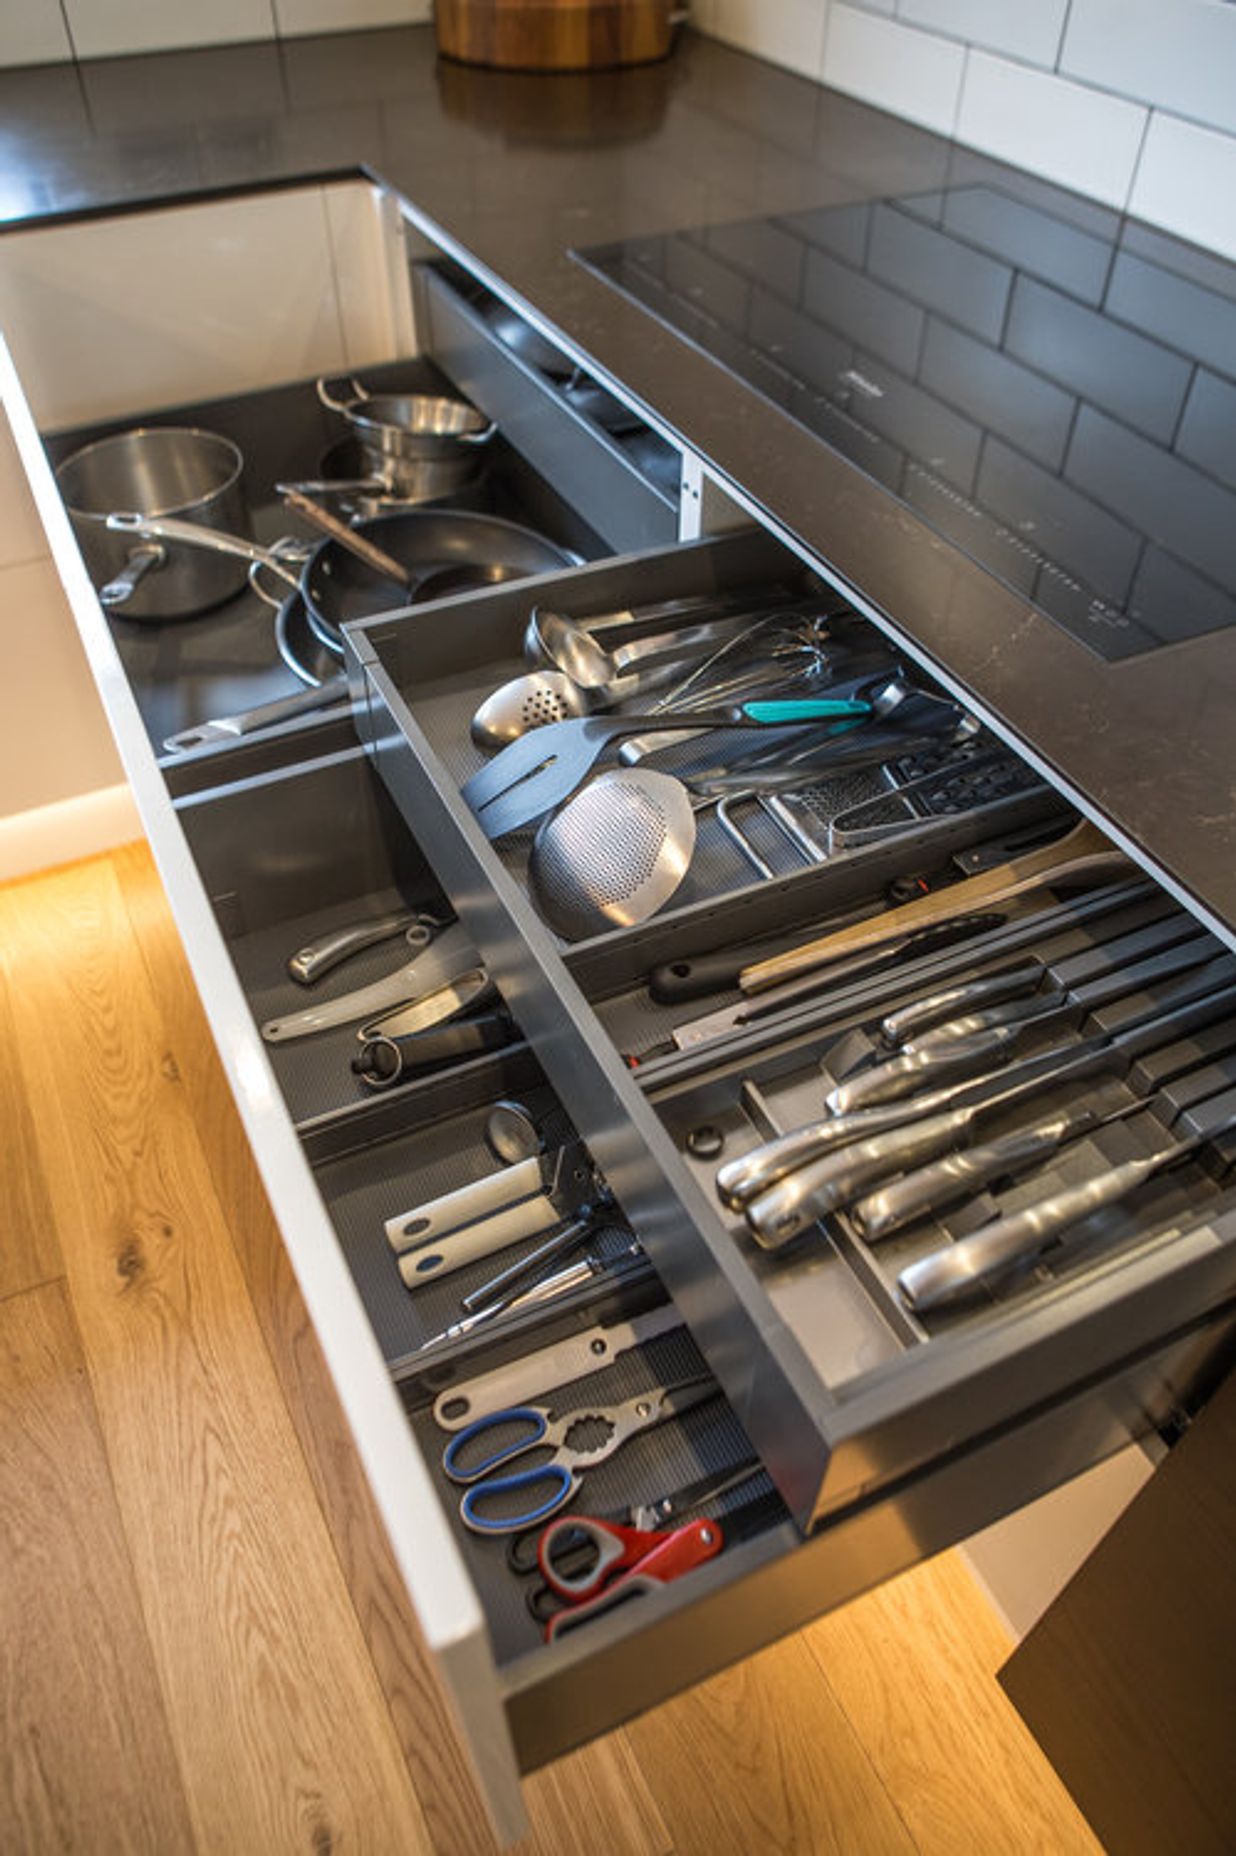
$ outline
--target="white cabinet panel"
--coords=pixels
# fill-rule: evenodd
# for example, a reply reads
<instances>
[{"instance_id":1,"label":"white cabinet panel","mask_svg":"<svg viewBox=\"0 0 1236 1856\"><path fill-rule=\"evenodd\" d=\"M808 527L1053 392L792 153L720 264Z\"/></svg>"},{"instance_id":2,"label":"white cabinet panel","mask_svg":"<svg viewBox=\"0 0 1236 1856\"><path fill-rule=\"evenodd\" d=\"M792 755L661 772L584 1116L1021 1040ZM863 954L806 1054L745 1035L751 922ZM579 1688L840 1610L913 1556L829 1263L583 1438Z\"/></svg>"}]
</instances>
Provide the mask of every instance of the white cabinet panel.
<instances>
[{"instance_id":1,"label":"white cabinet panel","mask_svg":"<svg viewBox=\"0 0 1236 1856\"><path fill-rule=\"evenodd\" d=\"M73 55L59 0L0 0L0 68L65 60Z\"/></svg>"},{"instance_id":2,"label":"white cabinet panel","mask_svg":"<svg viewBox=\"0 0 1236 1856\"><path fill-rule=\"evenodd\" d=\"M65 0L66 15L78 58L115 56L171 48L256 40L274 37L274 22L269 0L215 0L207 7L194 0L160 0L157 6L146 0Z\"/></svg>"},{"instance_id":3,"label":"white cabinet panel","mask_svg":"<svg viewBox=\"0 0 1236 1856\"><path fill-rule=\"evenodd\" d=\"M842 4L833 5L828 20L822 72L824 82L945 135L952 132L966 53L962 46Z\"/></svg>"},{"instance_id":4,"label":"white cabinet panel","mask_svg":"<svg viewBox=\"0 0 1236 1856\"><path fill-rule=\"evenodd\" d=\"M231 199L219 203L9 235L0 248L0 319L40 424L51 428L122 415L133 407L151 408L339 369L344 353L322 192L316 189Z\"/></svg>"},{"instance_id":5,"label":"white cabinet panel","mask_svg":"<svg viewBox=\"0 0 1236 1856\"><path fill-rule=\"evenodd\" d=\"M46 542L11 433L5 411L0 406L0 568L31 561L47 554Z\"/></svg>"},{"instance_id":6,"label":"white cabinet panel","mask_svg":"<svg viewBox=\"0 0 1236 1856\"><path fill-rule=\"evenodd\" d=\"M976 50L970 50L956 131L958 140L1120 208L1127 199L1147 114L1144 108Z\"/></svg>"},{"instance_id":7,"label":"white cabinet panel","mask_svg":"<svg viewBox=\"0 0 1236 1856\"><path fill-rule=\"evenodd\" d=\"M799 73L815 77L819 73L828 0L781 0L777 6L750 6L746 0L715 0L708 29L721 39L744 50Z\"/></svg>"},{"instance_id":8,"label":"white cabinet panel","mask_svg":"<svg viewBox=\"0 0 1236 1856\"><path fill-rule=\"evenodd\" d=\"M273 0L277 31L280 36L295 36L344 31L354 31L428 21L432 13L431 0Z\"/></svg>"},{"instance_id":9,"label":"white cabinet panel","mask_svg":"<svg viewBox=\"0 0 1236 1856\"><path fill-rule=\"evenodd\" d=\"M397 209L374 188L350 184L324 189L329 238L338 297L345 365L354 370L413 353L414 337L409 279Z\"/></svg>"},{"instance_id":10,"label":"white cabinet panel","mask_svg":"<svg viewBox=\"0 0 1236 1856\"><path fill-rule=\"evenodd\" d=\"M97 691L50 557L0 569L0 646L7 671L0 697L0 815L17 813L118 783L123 776Z\"/></svg>"}]
</instances>

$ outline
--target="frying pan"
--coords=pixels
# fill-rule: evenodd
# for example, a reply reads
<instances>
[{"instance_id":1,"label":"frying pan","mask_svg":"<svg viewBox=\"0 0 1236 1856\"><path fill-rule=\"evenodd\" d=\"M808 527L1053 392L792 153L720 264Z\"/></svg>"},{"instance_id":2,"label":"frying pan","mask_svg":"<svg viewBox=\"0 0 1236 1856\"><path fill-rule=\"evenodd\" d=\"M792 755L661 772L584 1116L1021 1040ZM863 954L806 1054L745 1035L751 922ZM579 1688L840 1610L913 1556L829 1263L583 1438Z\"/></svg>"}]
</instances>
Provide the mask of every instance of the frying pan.
<instances>
[{"instance_id":1,"label":"frying pan","mask_svg":"<svg viewBox=\"0 0 1236 1856\"><path fill-rule=\"evenodd\" d=\"M349 621L432 599L450 569L452 591L462 591L465 569L468 583L482 586L579 564L576 556L538 533L502 518L453 510L413 509L380 515L354 524L358 532L413 570L413 584L408 590L386 579L331 538L322 541L297 563L285 551L263 547L239 537L166 518L147 518L135 513L112 513L107 526L153 539L238 554L273 570L285 583L299 587L312 631L327 648L342 656L342 626Z\"/></svg>"}]
</instances>

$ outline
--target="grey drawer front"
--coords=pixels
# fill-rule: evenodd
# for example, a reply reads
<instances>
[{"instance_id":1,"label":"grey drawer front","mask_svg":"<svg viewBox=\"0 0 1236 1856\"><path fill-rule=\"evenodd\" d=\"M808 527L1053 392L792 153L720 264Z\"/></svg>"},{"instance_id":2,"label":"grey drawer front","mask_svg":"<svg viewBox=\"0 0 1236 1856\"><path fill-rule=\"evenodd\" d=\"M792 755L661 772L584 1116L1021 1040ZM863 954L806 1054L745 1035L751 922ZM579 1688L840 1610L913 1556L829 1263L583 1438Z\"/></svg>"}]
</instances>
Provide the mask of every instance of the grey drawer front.
<instances>
[{"instance_id":1,"label":"grey drawer front","mask_svg":"<svg viewBox=\"0 0 1236 1856\"><path fill-rule=\"evenodd\" d=\"M427 316L427 346L436 361L466 395L497 421L505 436L612 547L623 551L660 545L676 538L677 498L666 488L652 482L618 440L574 410L552 383L505 347L486 325L483 317L432 270L420 269L416 274Z\"/></svg>"}]
</instances>

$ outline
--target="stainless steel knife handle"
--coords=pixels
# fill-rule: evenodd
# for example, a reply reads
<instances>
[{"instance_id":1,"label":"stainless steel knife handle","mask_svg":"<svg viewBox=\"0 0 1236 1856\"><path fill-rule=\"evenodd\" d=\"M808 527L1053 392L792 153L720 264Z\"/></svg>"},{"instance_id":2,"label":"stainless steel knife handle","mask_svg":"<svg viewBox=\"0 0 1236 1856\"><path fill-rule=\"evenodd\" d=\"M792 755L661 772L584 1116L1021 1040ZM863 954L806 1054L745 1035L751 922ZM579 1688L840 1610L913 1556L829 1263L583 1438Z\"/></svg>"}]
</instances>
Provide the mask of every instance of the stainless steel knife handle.
<instances>
[{"instance_id":1,"label":"stainless steel knife handle","mask_svg":"<svg viewBox=\"0 0 1236 1856\"><path fill-rule=\"evenodd\" d=\"M364 922L353 923L304 945L289 957L287 966L290 977L308 986L349 956L397 935L404 934L410 947L417 948L427 946L438 921L417 911L403 910Z\"/></svg>"},{"instance_id":2,"label":"stainless steel knife handle","mask_svg":"<svg viewBox=\"0 0 1236 1856\"><path fill-rule=\"evenodd\" d=\"M1071 1227L1098 1210L1118 1203L1165 1166L1198 1147L1201 1137L1194 1137L1146 1158L1125 1162L1080 1185L1060 1191L1019 1212L1000 1218L957 1242L908 1266L898 1277L898 1287L908 1306L918 1314L960 1303L980 1293L1010 1271L1031 1262Z\"/></svg>"},{"instance_id":3,"label":"stainless steel knife handle","mask_svg":"<svg viewBox=\"0 0 1236 1856\"><path fill-rule=\"evenodd\" d=\"M847 1116L835 1116L807 1124L764 1143L745 1154L722 1164L714 1178L718 1196L729 1209L738 1211L767 1188L817 1157L858 1139L902 1125L906 1119L906 1106L898 1104ZM940 1105L932 1097L922 1099L933 1107Z\"/></svg>"},{"instance_id":4,"label":"stainless steel knife handle","mask_svg":"<svg viewBox=\"0 0 1236 1856\"><path fill-rule=\"evenodd\" d=\"M1021 1033L1021 1025L997 1025L955 1038L905 1049L899 1055L860 1072L836 1085L826 1096L826 1105L835 1115L844 1115L874 1105L895 1101L918 1092L920 1088L974 1074L994 1060L998 1062Z\"/></svg>"},{"instance_id":5,"label":"stainless steel knife handle","mask_svg":"<svg viewBox=\"0 0 1236 1856\"><path fill-rule=\"evenodd\" d=\"M1034 992L1043 980L1045 970L1041 962L1031 961L984 980L963 982L914 1001L887 1015L882 1022L881 1033L887 1044L899 1046L934 1025L950 1019L957 1014L966 1013Z\"/></svg>"},{"instance_id":6,"label":"stainless steel knife handle","mask_svg":"<svg viewBox=\"0 0 1236 1856\"><path fill-rule=\"evenodd\" d=\"M1067 1109L1048 1119L998 1138L946 1156L887 1183L852 1205L849 1216L861 1236L874 1243L920 1218L967 1197L998 1178L1023 1170L1055 1152L1065 1139L1082 1132L1098 1118L1092 1110Z\"/></svg>"},{"instance_id":7,"label":"stainless steel knife handle","mask_svg":"<svg viewBox=\"0 0 1236 1856\"><path fill-rule=\"evenodd\" d=\"M948 1150L968 1122L969 1111L960 1110L933 1116L907 1126L852 1143L838 1151L824 1155L787 1176L745 1206L750 1231L762 1248L775 1251L822 1217L850 1203L868 1182L915 1166Z\"/></svg>"}]
</instances>

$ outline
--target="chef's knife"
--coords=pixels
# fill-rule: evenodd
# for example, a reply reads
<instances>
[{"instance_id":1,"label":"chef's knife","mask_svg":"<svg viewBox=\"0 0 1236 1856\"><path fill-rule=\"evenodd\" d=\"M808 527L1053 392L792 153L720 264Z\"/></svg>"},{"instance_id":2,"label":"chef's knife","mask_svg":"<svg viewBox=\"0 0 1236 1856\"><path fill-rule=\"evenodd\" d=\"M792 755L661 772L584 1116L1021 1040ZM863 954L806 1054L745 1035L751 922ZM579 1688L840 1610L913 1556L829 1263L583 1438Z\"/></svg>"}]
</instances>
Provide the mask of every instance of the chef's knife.
<instances>
[{"instance_id":1,"label":"chef's knife","mask_svg":"<svg viewBox=\"0 0 1236 1856\"><path fill-rule=\"evenodd\" d=\"M729 1208L738 1211L782 1179L820 1158L873 1136L896 1131L942 1111L984 1102L997 1082L1007 1089L1027 1081L1045 1089L1061 1081L1118 1071L1126 1058L1130 1062L1176 1037L1187 1036L1223 1015L1236 995L1218 995L1219 1009L1210 1013L1206 997L1161 1013L1157 1004L1151 1016L1135 1020L1113 1036L1099 1033L1063 1054L1057 1048L1027 1057L1004 1072L991 1072L901 1101L807 1123L722 1164L715 1178L718 1195Z\"/></svg>"},{"instance_id":2,"label":"chef's knife","mask_svg":"<svg viewBox=\"0 0 1236 1856\"><path fill-rule=\"evenodd\" d=\"M1119 1204L1157 1174L1197 1151L1205 1142L1232 1125L1230 1120L1216 1127L1175 1142L1149 1156L1121 1163L1077 1186L1066 1188L1020 1211L995 1220L949 1246L906 1267L898 1277L898 1287L908 1306L919 1314L968 1301L1014 1269L1025 1268L1079 1222L1102 1209Z\"/></svg>"},{"instance_id":3,"label":"chef's knife","mask_svg":"<svg viewBox=\"0 0 1236 1856\"><path fill-rule=\"evenodd\" d=\"M906 1043L898 1055L861 1070L830 1089L825 1104L834 1113L843 1114L913 1094L920 1086L971 1073L1015 1048L1027 1035L1083 1022L1095 1010L1176 974L1189 974L1171 993L1170 1002L1182 1002L1236 974L1236 964L1207 933L1191 941L1111 974L1079 990L1079 997L1015 999L987 1011L965 1014Z\"/></svg>"},{"instance_id":4,"label":"chef's knife","mask_svg":"<svg viewBox=\"0 0 1236 1856\"><path fill-rule=\"evenodd\" d=\"M778 1249L823 1216L853 1202L869 1184L916 1167L967 1140L982 1119L1063 1082L1126 1067L1139 1054L1210 1023L1236 1009L1236 984L1163 1014L1156 1006L1153 1016L1142 1019L1117 1036L1091 1039L1058 1062L1056 1070L1025 1077L986 1100L927 1116L824 1155L793 1172L746 1204L748 1227L764 1249Z\"/></svg>"}]
</instances>

